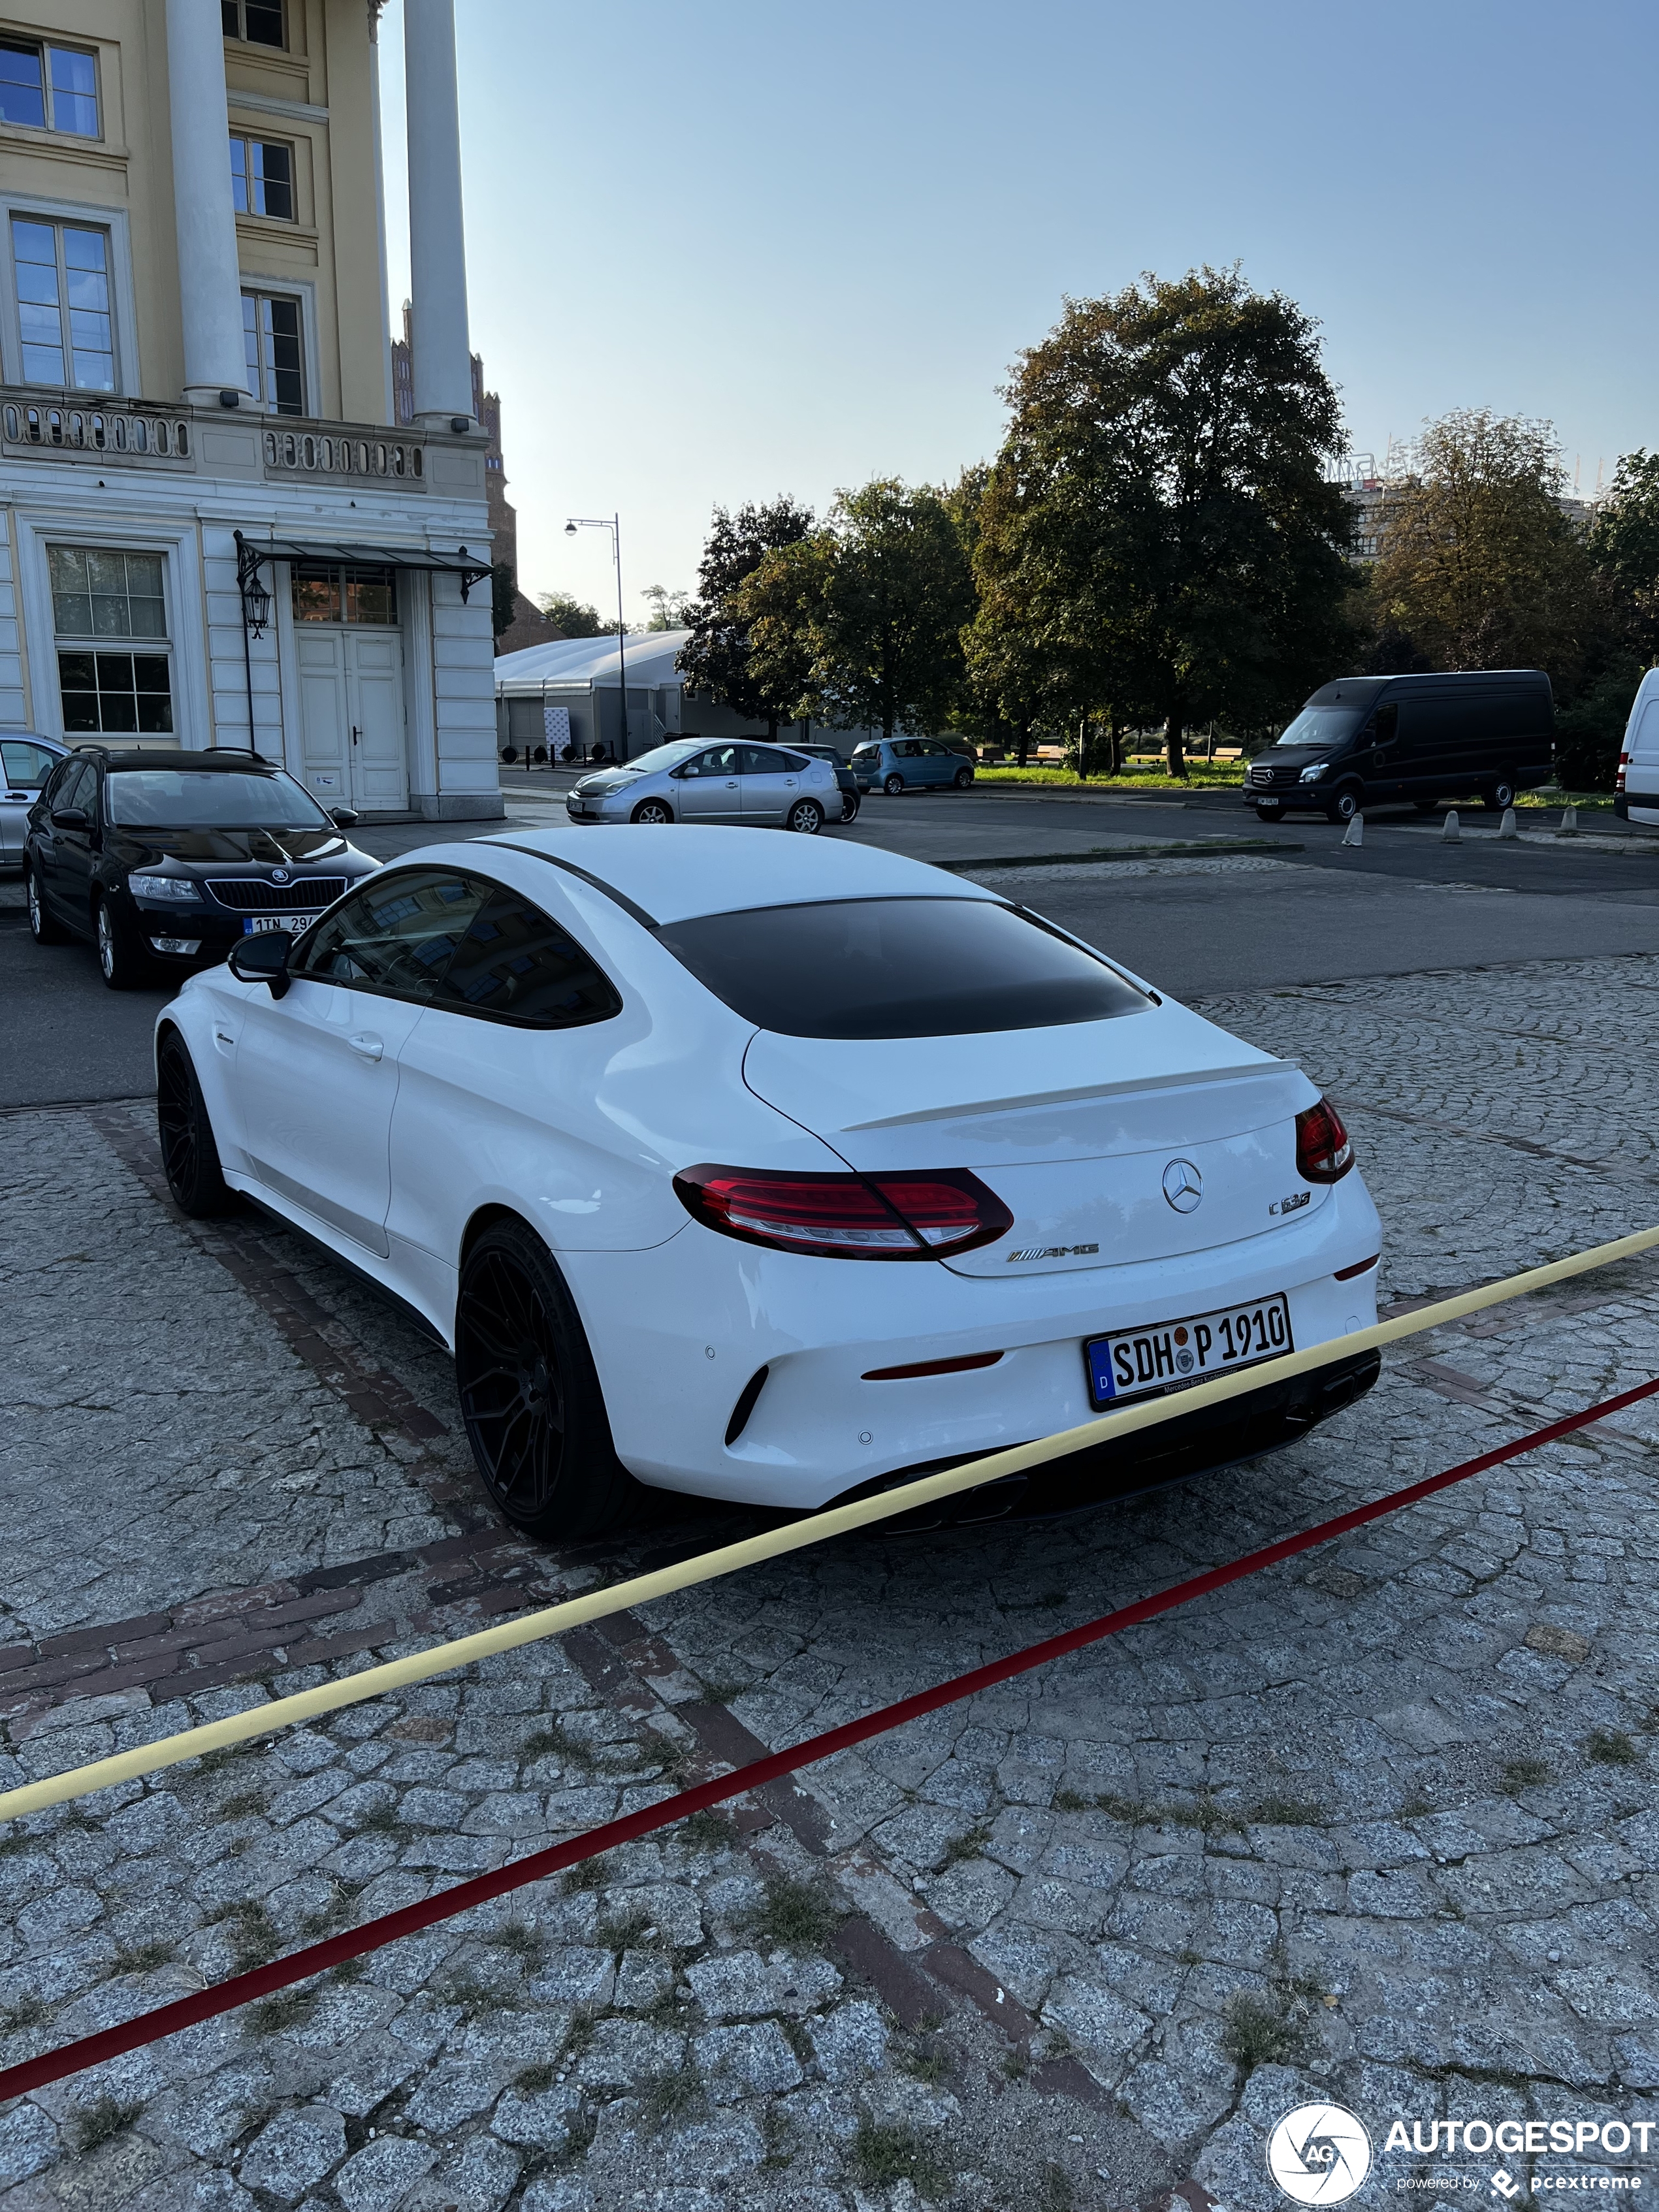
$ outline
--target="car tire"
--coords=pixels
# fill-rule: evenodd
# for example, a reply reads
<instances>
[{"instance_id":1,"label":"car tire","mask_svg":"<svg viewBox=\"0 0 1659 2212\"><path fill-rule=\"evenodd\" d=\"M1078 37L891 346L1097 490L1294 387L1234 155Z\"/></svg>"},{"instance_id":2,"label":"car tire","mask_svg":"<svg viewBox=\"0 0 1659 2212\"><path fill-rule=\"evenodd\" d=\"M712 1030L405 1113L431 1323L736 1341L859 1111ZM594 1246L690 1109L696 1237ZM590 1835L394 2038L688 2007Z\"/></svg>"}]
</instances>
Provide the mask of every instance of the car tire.
<instances>
[{"instance_id":1,"label":"car tire","mask_svg":"<svg viewBox=\"0 0 1659 2212\"><path fill-rule=\"evenodd\" d=\"M1437 801L1428 799L1419 799L1412 802L1414 812L1425 815L1436 811Z\"/></svg>"},{"instance_id":2,"label":"car tire","mask_svg":"<svg viewBox=\"0 0 1659 2212\"><path fill-rule=\"evenodd\" d=\"M675 818L672 809L665 801L659 798L651 798L641 801L633 811L629 818L633 823L650 826L672 824Z\"/></svg>"},{"instance_id":3,"label":"car tire","mask_svg":"<svg viewBox=\"0 0 1659 2212\"><path fill-rule=\"evenodd\" d=\"M965 791L970 788L974 781L973 770L964 764L957 770L953 778L954 787L957 791Z\"/></svg>"},{"instance_id":4,"label":"car tire","mask_svg":"<svg viewBox=\"0 0 1659 2212\"><path fill-rule=\"evenodd\" d=\"M825 811L817 801L810 798L797 799L789 808L786 817L785 827L791 831L799 834L816 835L823 828Z\"/></svg>"},{"instance_id":5,"label":"car tire","mask_svg":"<svg viewBox=\"0 0 1659 2212\"><path fill-rule=\"evenodd\" d=\"M99 896L94 910L94 939L102 979L106 987L116 991L139 988L152 980L152 966L133 931L114 910L106 896Z\"/></svg>"},{"instance_id":6,"label":"car tire","mask_svg":"<svg viewBox=\"0 0 1659 2212\"><path fill-rule=\"evenodd\" d=\"M1334 824L1345 824L1352 821L1360 809L1363 794L1358 787L1350 785L1340 787L1328 803L1325 810L1328 820Z\"/></svg>"},{"instance_id":7,"label":"car tire","mask_svg":"<svg viewBox=\"0 0 1659 2212\"><path fill-rule=\"evenodd\" d=\"M52 914L41 893L36 869L25 864L25 880L30 934L37 945L46 946L60 945L70 941L70 933Z\"/></svg>"},{"instance_id":8,"label":"car tire","mask_svg":"<svg viewBox=\"0 0 1659 2212\"><path fill-rule=\"evenodd\" d=\"M1275 801L1261 802L1254 802L1255 812L1259 820L1265 823L1275 823L1282 821L1285 811L1283 803Z\"/></svg>"},{"instance_id":9,"label":"car tire","mask_svg":"<svg viewBox=\"0 0 1659 2212\"><path fill-rule=\"evenodd\" d=\"M884 793L890 798L900 795L905 788L904 779L898 772L892 772L885 778L883 786Z\"/></svg>"},{"instance_id":10,"label":"car tire","mask_svg":"<svg viewBox=\"0 0 1659 2212\"><path fill-rule=\"evenodd\" d=\"M629 1511L638 1486L617 1458L602 1392L585 1332L552 1255L526 1223L510 1217L485 1227L462 1259L455 1316L455 1371L462 1419L483 1486L506 1520L538 1539L563 1543L586 1540L616 1527Z\"/></svg>"},{"instance_id":11,"label":"car tire","mask_svg":"<svg viewBox=\"0 0 1659 2212\"><path fill-rule=\"evenodd\" d=\"M842 793L842 804L841 820L842 825L849 824L858 817L862 799L857 792Z\"/></svg>"},{"instance_id":12,"label":"car tire","mask_svg":"<svg viewBox=\"0 0 1659 2212\"><path fill-rule=\"evenodd\" d=\"M159 1145L168 1188L176 1206L188 1217L200 1218L223 1214L235 1205L235 1195L224 1181L210 1119L188 1050L176 1030L165 1031L157 1052L157 1127Z\"/></svg>"},{"instance_id":13,"label":"car tire","mask_svg":"<svg viewBox=\"0 0 1659 2212\"><path fill-rule=\"evenodd\" d=\"M1516 793L1513 780L1507 777L1498 779L1483 791L1481 794L1483 805L1489 811L1502 811L1514 805Z\"/></svg>"}]
</instances>

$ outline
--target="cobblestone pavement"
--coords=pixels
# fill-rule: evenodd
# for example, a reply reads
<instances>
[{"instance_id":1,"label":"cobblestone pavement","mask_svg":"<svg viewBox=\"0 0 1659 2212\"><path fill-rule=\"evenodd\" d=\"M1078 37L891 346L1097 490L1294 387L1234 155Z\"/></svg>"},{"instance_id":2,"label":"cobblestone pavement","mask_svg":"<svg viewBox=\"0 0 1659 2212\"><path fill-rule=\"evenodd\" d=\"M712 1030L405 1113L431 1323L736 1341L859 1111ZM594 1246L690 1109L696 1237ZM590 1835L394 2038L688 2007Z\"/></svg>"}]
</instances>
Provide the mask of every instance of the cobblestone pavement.
<instances>
[{"instance_id":1,"label":"cobblestone pavement","mask_svg":"<svg viewBox=\"0 0 1659 2212\"><path fill-rule=\"evenodd\" d=\"M1266 2130L1292 2105L1331 2097L1365 2118L1380 2154L1364 2203L1431 2165L1382 2147L1395 2116L1659 2118L1653 1437L1651 1405L1489 1474L1404 1515L767 1791L0 2112L0 2187L9 2212L270 2211L708 2211L725 2204L811 2212L1085 2212L1170 2200L1267 2212ZM0 2063L108 2023L1165 1584L1659 1371L1659 1278L1641 1261L1399 1347L1372 1396L1289 1452L1067 1521L836 1545L15 1826L0 1837ZM145 1111L119 1107L8 1117L7 1620L0 1656L1 1783L53 1771L730 1536L742 1516L665 1499L627 1543L556 1555L523 1546L483 1510L453 1426L446 1363L398 1318L283 1232L248 1219L187 1226L161 1200ZM1645 1056L1659 959L1642 958L1323 986L1210 1003L1206 1011L1304 1066L1341 1102L1386 1221L1385 1300L1416 1302L1648 1224L1659 1200Z\"/></svg>"}]
</instances>

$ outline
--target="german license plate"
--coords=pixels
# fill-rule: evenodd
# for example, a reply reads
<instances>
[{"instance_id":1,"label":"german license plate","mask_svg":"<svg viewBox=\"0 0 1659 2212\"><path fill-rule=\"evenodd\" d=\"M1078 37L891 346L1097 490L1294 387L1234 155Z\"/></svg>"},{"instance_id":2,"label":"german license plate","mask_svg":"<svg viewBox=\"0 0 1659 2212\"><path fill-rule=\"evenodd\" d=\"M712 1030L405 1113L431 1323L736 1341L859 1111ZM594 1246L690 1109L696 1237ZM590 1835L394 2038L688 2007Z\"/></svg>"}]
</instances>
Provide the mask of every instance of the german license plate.
<instances>
[{"instance_id":1,"label":"german license plate","mask_svg":"<svg viewBox=\"0 0 1659 2212\"><path fill-rule=\"evenodd\" d=\"M1291 1352L1294 1347L1285 1296L1278 1295L1171 1322L1088 1340L1084 1346L1092 1403L1097 1409L1151 1393L1190 1386L1232 1368Z\"/></svg>"},{"instance_id":2,"label":"german license plate","mask_svg":"<svg viewBox=\"0 0 1659 2212\"><path fill-rule=\"evenodd\" d=\"M243 924L244 933L258 933L270 931L281 930L296 936L307 928L316 918L316 913L264 915L245 917Z\"/></svg>"}]
</instances>

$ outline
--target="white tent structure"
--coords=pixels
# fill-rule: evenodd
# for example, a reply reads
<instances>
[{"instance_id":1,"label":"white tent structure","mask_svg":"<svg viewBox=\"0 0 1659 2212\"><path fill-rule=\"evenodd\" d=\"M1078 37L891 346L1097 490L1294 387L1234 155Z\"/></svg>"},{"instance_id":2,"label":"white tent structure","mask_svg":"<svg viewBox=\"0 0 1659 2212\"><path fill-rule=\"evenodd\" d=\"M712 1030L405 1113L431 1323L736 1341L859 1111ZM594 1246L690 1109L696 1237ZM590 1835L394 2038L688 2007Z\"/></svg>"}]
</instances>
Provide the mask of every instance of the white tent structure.
<instances>
[{"instance_id":1,"label":"white tent structure","mask_svg":"<svg viewBox=\"0 0 1659 2212\"><path fill-rule=\"evenodd\" d=\"M673 664L690 632L672 629L629 634L619 653L617 636L556 641L497 658L495 664L498 744L514 746L521 755L545 744L557 758L569 742L585 759L601 744L611 758L632 758L671 738L684 735L719 738L768 735L766 726L685 690L685 679ZM866 732L856 730L817 731L845 757ZM624 742L621 672L626 665L627 725ZM785 724L777 733L781 738L796 726Z\"/></svg>"}]
</instances>

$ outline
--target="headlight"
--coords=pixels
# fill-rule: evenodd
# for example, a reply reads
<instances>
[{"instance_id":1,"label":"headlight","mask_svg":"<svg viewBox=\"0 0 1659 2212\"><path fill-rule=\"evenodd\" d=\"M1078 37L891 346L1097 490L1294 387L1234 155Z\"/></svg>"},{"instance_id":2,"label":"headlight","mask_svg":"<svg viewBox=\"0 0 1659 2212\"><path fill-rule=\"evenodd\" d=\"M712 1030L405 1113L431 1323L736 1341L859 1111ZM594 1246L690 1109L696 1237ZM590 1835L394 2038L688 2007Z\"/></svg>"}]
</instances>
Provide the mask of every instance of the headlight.
<instances>
[{"instance_id":1,"label":"headlight","mask_svg":"<svg viewBox=\"0 0 1659 2212\"><path fill-rule=\"evenodd\" d=\"M200 894L196 884L190 879L155 874L133 873L128 878L129 889L137 898L161 901L200 902Z\"/></svg>"},{"instance_id":2,"label":"headlight","mask_svg":"<svg viewBox=\"0 0 1659 2212\"><path fill-rule=\"evenodd\" d=\"M1324 773L1328 763L1320 762L1304 768L1301 772L1299 781L1305 783L1317 781Z\"/></svg>"}]
</instances>

